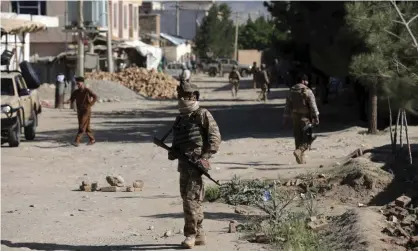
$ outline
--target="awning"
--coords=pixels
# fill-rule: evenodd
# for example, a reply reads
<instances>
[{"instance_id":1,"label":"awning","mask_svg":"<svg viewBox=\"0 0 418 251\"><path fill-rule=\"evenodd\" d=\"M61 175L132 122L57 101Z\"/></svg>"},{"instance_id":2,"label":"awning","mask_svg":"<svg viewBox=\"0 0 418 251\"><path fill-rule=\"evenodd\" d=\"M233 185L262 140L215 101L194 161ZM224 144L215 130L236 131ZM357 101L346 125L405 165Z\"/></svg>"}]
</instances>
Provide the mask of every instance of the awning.
<instances>
[{"instance_id":1,"label":"awning","mask_svg":"<svg viewBox=\"0 0 418 251\"><path fill-rule=\"evenodd\" d=\"M0 19L1 31L2 33L15 34L23 33L24 32L35 32L43 30L45 30L47 26L41 23L27 20L15 19L6 18L2 18Z\"/></svg>"}]
</instances>

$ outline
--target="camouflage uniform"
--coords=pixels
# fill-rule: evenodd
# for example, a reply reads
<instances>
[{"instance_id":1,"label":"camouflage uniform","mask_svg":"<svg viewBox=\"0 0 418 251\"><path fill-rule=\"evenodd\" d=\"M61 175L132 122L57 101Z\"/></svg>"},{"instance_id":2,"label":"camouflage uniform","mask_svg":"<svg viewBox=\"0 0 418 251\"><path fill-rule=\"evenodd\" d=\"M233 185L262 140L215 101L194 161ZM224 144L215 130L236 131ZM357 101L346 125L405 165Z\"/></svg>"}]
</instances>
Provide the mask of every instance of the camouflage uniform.
<instances>
[{"instance_id":1,"label":"camouflage uniform","mask_svg":"<svg viewBox=\"0 0 418 251\"><path fill-rule=\"evenodd\" d=\"M287 99L284 114L284 120L291 116L293 124L293 132L295 140L295 149L294 154L297 161L300 164L306 163L304 159L304 152L310 148L309 143L302 130L307 124L312 123L312 118L319 122L319 112L316 104L315 97L313 93L306 85L300 83L293 86L290 91L290 94Z\"/></svg>"},{"instance_id":2,"label":"camouflage uniform","mask_svg":"<svg viewBox=\"0 0 418 251\"><path fill-rule=\"evenodd\" d=\"M237 97L238 92L239 88L239 84L240 78L239 73L234 67L233 69L230 73L228 79L229 77L229 81L231 85L232 83L232 97Z\"/></svg>"},{"instance_id":3,"label":"camouflage uniform","mask_svg":"<svg viewBox=\"0 0 418 251\"><path fill-rule=\"evenodd\" d=\"M269 82L269 78L264 64L263 63L261 69L257 74L257 78L256 76L257 83L261 88L261 92L258 98L258 100L268 101L267 100L267 94Z\"/></svg>"},{"instance_id":4,"label":"camouflage uniform","mask_svg":"<svg viewBox=\"0 0 418 251\"><path fill-rule=\"evenodd\" d=\"M189 101L191 109L179 107L180 112L175 121L173 127L173 142L172 147L182 152L195 161L201 159L207 160L218 151L221 140L219 129L215 120L209 111L198 106L198 100L194 101ZM196 245L205 245L205 237L202 223L204 218L202 204L204 197L204 183L202 179L201 173L187 163L179 160L178 167L180 174L180 193L183 200L183 208L185 224L184 227L184 234L187 238L181 245L190 248ZM179 97L188 93L193 93L197 90L197 86L186 82L179 93ZM169 159L175 159L169 153ZM179 100L179 104L183 101Z\"/></svg>"},{"instance_id":5,"label":"camouflage uniform","mask_svg":"<svg viewBox=\"0 0 418 251\"><path fill-rule=\"evenodd\" d=\"M256 77L257 79L257 74L259 70L255 62L254 61L252 68L251 67L251 72L253 79L253 88L255 89L257 88L257 84Z\"/></svg>"}]
</instances>

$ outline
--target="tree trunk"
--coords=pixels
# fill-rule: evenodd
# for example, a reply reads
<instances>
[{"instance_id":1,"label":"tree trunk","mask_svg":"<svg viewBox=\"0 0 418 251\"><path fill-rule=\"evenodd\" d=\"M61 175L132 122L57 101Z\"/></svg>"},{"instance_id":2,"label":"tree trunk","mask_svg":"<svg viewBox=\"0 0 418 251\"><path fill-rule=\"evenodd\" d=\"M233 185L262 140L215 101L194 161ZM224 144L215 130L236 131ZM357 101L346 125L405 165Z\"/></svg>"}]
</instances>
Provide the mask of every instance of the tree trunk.
<instances>
[{"instance_id":1,"label":"tree trunk","mask_svg":"<svg viewBox=\"0 0 418 251\"><path fill-rule=\"evenodd\" d=\"M393 125L392 113L391 108L390 98L388 96L387 101L388 101L389 115L389 125L390 135L392 150L393 155L395 152L394 144L393 133L392 127Z\"/></svg>"},{"instance_id":2,"label":"tree trunk","mask_svg":"<svg viewBox=\"0 0 418 251\"><path fill-rule=\"evenodd\" d=\"M377 83L373 82L370 88L369 97L369 131L368 129L369 134L376 134L377 132L377 108L378 110L377 103Z\"/></svg>"}]
</instances>

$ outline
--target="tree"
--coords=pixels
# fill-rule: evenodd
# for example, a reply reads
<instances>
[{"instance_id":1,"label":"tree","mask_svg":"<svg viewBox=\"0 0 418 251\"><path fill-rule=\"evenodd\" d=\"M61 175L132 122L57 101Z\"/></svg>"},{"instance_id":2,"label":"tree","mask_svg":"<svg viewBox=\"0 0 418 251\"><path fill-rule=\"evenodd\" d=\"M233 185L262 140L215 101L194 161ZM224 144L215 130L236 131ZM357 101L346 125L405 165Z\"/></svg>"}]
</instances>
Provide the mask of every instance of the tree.
<instances>
[{"instance_id":1,"label":"tree","mask_svg":"<svg viewBox=\"0 0 418 251\"><path fill-rule=\"evenodd\" d=\"M395 7L389 2L353 2L346 4L347 14L347 23L351 30L359 36L366 44L367 51L358 55L353 56L350 66L351 73L362 80L369 88L370 98L370 106L369 133L373 134L377 132L377 106L378 96L388 98L394 101L395 106L404 109L413 110L413 104L417 102L418 81L415 73L418 69L418 64L416 59L418 58L418 51L413 42L414 38L410 36L410 30L406 29L397 20L399 16ZM407 17L411 15L411 18L418 13L418 5L410 2L401 2L398 9ZM412 30L418 30L418 24L411 24Z\"/></svg>"},{"instance_id":2,"label":"tree","mask_svg":"<svg viewBox=\"0 0 418 251\"><path fill-rule=\"evenodd\" d=\"M274 1L264 3L274 19L275 27L281 31L289 34L289 38L292 44L290 46L291 50L302 52L294 55L295 60L309 64L329 76L345 76L348 74L350 61L352 56L363 51L364 47L362 42L346 25L345 18L347 14L345 7L344 2L302 2L294 1L288 2Z\"/></svg>"},{"instance_id":3,"label":"tree","mask_svg":"<svg viewBox=\"0 0 418 251\"><path fill-rule=\"evenodd\" d=\"M230 7L227 4L223 3L219 5L215 4L210 8L207 16L203 18L202 23L197 32L195 39L195 49L200 57L207 57L207 52L212 51L214 57L229 57L233 54L234 48L234 41L235 31L233 23L230 19L231 13Z\"/></svg>"},{"instance_id":4,"label":"tree","mask_svg":"<svg viewBox=\"0 0 418 251\"><path fill-rule=\"evenodd\" d=\"M263 17L265 16L261 16L253 21L250 16L246 23L239 26L239 49L252 49L263 50L270 47L272 44L272 42L278 39L286 39L285 33L281 32L276 28L273 20L267 20Z\"/></svg>"}]
</instances>

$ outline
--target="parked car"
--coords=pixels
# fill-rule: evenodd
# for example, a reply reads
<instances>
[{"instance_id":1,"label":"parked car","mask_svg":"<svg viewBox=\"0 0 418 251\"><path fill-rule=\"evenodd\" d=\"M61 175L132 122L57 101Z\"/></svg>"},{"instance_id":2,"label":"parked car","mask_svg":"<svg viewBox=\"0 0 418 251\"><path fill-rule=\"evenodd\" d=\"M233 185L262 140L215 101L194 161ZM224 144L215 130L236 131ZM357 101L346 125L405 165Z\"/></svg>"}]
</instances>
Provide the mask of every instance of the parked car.
<instances>
[{"instance_id":1,"label":"parked car","mask_svg":"<svg viewBox=\"0 0 418 251\"><path fill-rule=\"evenodd\" d=\"M174 63L168 63L163 71L166 74L171 76L177 80L179 80L179 77L182 72L182 63L178 63L172 62Z\"/></svg>"},{"instance_id":2,"label":"parked car","mask_svg":"<svg viewBox=\"0 0 418 251\"><path fill-rule=\"evenodd\" d=\"M207 65L207 71L206 71L209 75L210 76L214 77L215 76L219 73L219 63L221 63L222 64L223 74L226 74L232 71L232 67L235 65L241 76L242 77L246 77L251 74L251 70L252 66L250 65L240 64L235 60L224 58L219 58L221 59L214 60Z\"/></svg>"},{"instance_id":3,"label":"parked car","mask_svg":"<svg viewBox=\"0 0 418 251\"><path fill-rule=\"evenodd\" d=\"M38 116L41 112L41 107L37 89L39 86L34 79L28 78L24 79L21 72L17 71L2 71L1 78L1 140L2 144L8 141L9 147L18 147L20 143L20 137L23 128L25 139L28 140L34 140L36 135L36 128L38 124ZM27 70L25 76L29 75Z\"/></svg>"}]
</instances>

